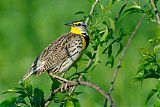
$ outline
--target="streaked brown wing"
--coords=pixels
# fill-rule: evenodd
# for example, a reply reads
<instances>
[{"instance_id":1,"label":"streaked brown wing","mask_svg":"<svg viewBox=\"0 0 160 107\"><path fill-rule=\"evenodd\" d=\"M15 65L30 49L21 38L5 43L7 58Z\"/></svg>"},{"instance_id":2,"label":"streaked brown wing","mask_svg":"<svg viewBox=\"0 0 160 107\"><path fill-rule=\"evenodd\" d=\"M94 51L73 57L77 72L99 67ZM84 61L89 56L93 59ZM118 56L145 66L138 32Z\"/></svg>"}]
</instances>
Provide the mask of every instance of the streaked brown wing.
<instances>
[{"instance_id":1,"label":"streaked brown wing","mask_svg":"<svg viewBox=\"0 0 160 107\"><path fill-rule=\"evenodd\" d=\"M63 72L69 69L73 63L75 63L78 58L79 58L82 53L82 39L80 35L72 34L73 33L69 33L67 34L62 36L55 41L51 43L48 47L44 49L41 53L35 60L32 64L31 68L28 71L22 79L21 81L20 79L20 83L30 76L30 75L34 74L39 75L45 71L54 72L52 73L60 72L58 73Z\"/></svg>"},{"instance_id":2,"label":"streaked brown wing","mask_svg":"<svg viewBox=\"0 0 160 107\"><path fill-rule=\"evenodd\" d=\"M67 38L65 38L58 44L57 44L55 48L51 50L50 54L47 59L44 66L44 70L42 71L46 70L53 73L58 73L56 72L60 73L65 71L69 69L74 62L76 62L76 60L80 57L82 50L82 43L81 36L79 35L74 34L70 33L68 36L64 36Z\"/></svg>"},{"instance_id":3,"label":"streaked brown wing","mask_svg":"<svg viewBox=\"0 0 160 107\"><path fill-rule=\"evenodd\" d=\"M36 64L37 67L36 72L36 73L34 74L39 75L45 71L49 71L50 70L55 68L53 67L58 67L59 63L63 63L63 61L66 57L67 55L65 51L64 52L64 48L66 44L66 39L69 34L66 34L62 36L55 41L53 42L46 48L42 52L39 57Z\"/></svg>"}]
</instances>

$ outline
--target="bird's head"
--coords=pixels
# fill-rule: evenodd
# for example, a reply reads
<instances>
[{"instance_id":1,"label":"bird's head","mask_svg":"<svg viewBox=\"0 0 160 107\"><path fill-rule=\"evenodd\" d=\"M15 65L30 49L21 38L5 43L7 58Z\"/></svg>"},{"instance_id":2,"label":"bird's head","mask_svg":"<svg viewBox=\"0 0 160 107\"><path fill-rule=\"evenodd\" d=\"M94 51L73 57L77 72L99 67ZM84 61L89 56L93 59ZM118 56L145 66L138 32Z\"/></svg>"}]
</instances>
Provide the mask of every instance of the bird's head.
<instances>
[{"instance_id":1,"label":"bird's head","mask_svg":"<svg viewBox=\"0 0 160 107\"><path fill-rule=\"evenodd\" d=\"M86 24L84 22L78 21L73 21L75 22L65 24L65 25L70 26L71 26L71 32L77 34L87 33L86 32Z\"/></svg>"}]
</instances>

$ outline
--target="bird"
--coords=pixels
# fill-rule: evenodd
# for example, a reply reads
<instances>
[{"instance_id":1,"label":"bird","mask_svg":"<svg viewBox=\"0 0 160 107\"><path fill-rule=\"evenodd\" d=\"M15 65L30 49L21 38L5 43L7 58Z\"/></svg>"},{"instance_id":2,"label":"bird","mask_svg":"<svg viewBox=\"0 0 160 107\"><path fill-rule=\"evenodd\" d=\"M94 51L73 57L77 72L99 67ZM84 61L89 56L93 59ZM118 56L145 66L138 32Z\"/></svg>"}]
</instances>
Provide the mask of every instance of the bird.
<instances>
[{"instance_id":1,"label":"bird","mask_svg":"<svg viewBox=\"0 0 160 107\"><path fill-rule=\"evenodd\" d=\"M50 76L54 78L60 79L64 79L57 75L64 73L74 64L75 64L82 55L87 48L88 47L90 38L87 31L87 27L85 23L82 21L73 21L70 23L64 24L71 27L70 32L65 34L61 36L50 44L36 57L28 71L18 83L20 84L24 81L29 77L34 74L34 75L38 76L46 71L47 71Z\"/></svg>"}]
</instances>

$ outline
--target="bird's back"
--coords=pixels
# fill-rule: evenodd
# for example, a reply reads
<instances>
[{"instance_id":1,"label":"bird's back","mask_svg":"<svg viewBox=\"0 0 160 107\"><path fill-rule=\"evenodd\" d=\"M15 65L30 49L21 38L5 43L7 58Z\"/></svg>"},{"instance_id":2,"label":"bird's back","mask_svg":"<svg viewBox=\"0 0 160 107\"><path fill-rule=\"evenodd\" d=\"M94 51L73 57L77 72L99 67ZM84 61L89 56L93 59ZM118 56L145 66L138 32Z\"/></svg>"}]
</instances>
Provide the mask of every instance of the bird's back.
<instances>
[{"instance_id":1,"label":"bird's back","mask_svg":"<svg viewBox=\"0 0 160 107\"><path fill-rule=\"evenodd\" d=\"M24 81L27 78L31 75L34 74L39 75L45 71L46 71L54 73L60 73L65 71L69 69L74 62L80 57L83 51L86 47L86 43L87 44L85 39L81 34L67 33L59 38L55 41L53 42L41 52L41 53L35 60L32 64L32 65L28 72L23 78L20 82Z\"/></svg>"}]
</instances>

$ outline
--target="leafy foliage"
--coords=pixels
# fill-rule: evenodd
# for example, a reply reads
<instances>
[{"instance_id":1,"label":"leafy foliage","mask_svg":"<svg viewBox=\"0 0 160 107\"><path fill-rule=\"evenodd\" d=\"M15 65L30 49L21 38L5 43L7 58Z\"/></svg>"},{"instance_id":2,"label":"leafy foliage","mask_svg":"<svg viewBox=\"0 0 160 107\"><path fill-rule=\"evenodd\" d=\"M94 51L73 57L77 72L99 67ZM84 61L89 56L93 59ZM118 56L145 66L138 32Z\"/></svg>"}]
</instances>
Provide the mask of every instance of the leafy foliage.
<instances>
[{"instance_id":1,"label":"leafy foliage","mask_svg":"<svg viewBox=\"0 0 160 107\"><path fill-rule=\"evenodd\" d=\"M147 21L152 21L155 19L153 10L150 7L150 2L146 1L145 6L141 6L140 3L135 2L130 4L126 9L118 11L119 16L115 18L111 15L112 9L116 3L119 3L119 0L110 0L108 5L100 1L92 15L86 14L86 12L81 10L75 13L75 15L81 15L83 20L89 18L88 26L88 30L90 37L90 44L89 49L84 52L83 60L82 58L81 61L86 63L85 67L80 67L80 64L74 65L76 69L74 73L69 76L67 75L63 76L69 80L78 80L80 79L85 81L89 81L88 74L96 68L98 64L103 63L101 58L105 58L105 66L110 66L110 68L114 68L116 60L118 56L122 51L124 47L123 40L129 33L125 31L124 26L119 27L118 24L121 21L127 16L135 13L142 14L146 13ZM17 97L11 97L1 102L0 107L4 107L8 106L19 107L23 106L30 107L45 107L45 101L43 89L35 88L30 84L25 81L20 87L16 87L8 90L1 94L11 93L15 93ZM149 40L150 44L149 48L141 50L141 59L140 64L137 75L136 81L140 81L142 82L146 79L153 78L158 80L160 77L160 37L159 37ZM82 93L76 90L75 86L73 89L65 91L66 92L53 94L51 99L54 103L58 103L62 107L80 107L80 103L77 96ZM155 88L151 89L146 100L146 104L156 93L159 100L160 98L160 81ZM52 91L60 87L61 85L56 79L52 79L53 82L51 87ZM93 0L88 0L91 5L96 1ZM156 5L157 3L159 1L156 1Z\"/></svg>"},{"instance_id":2,"label":"leafy foliage","mask_svg":"<svg viewBox=\"0 0 160 107\"><path fill-rule=\"evenodd\" d=\"M149 79L152 78L157 79L158 82L160 77L160 39L159 37L155 37L157 38L151 39L149 41L150 45L149 48L145 49L141 49L141 55L140 66L138 70L136 81L141 81L141 82L145 80L145 79ZM160 90L160 83L159 81L157 85L156 88L150 90L150 91L147 98L146 103L147 103L154 94L158 94L157 95L158 100L160 97L159 98Z\"/></svg>"},{"instance_id":3,"label":"leafy foliage","mask_svg":"<svg viewBox=\"0 0 160 107\"><path fill-rule=\"evenodd\" d=\"M142 57L140 66L138 70L138 76L137 80L139 80L143 81L145 79L152 78L159 79L160 75L160 59L159 55L160 49L160 40L159 38L155 38L150 40L149 40L151 45L150 48L146 49L141 49L142 53L141 52L141 57Z\"/></svg>"},{"instance_id":4,"label":"leafy foliage","mask_svg":"<svg viewBox=\"0 0 160 107\"><path fill-rule=\"evenodd\" d=\"M6 107L4 106L9 105L13 107L21 107L23 105L35 107L39 107L43 106L44 96L44 92L41 90L37 88L33 89L32 85L26 82L22 84L21 83L21 87L16 87L8 90L2 93L2 94L9 93L16 93L19 95L16 97L10 98L4 101L0 104L1 107ZM28 99L30 103L29 105L28 103L26 99L27 97Z\"/></svg>"},{"instance_id":5,"label":"leafy foliage","mask_svg":"<svg viewBox=\"0 0 160 107\"><path fill-rule=\"evenodd\" d=\"M112 6L116 1L116 0L110 1L110 9L107 9L104 4L100 4L96 7L98 8L94 10L93 15L86 15L84 11L79 11L74 14L77 15L82 15L84 19L81 20L84 20L89 17L88 30L90 37L90 45L91 49L86 51L85 54L87 58L81 60L87 62L89 65L82 69L77 65L73 66L76 68L76 72L72 75L68 77L65 74L65 78L69 80L75 80L80 78L85 81L88 81L89 79L87 76L89 72L89 71L93 71L96 66L100 63L101 63L101 58L104 54L104 56L108 56L106 59L106 65L110 65L111 69L114 65L115 59L115 57L119 55L123 48L123 45L121 41L122 41L123 37L127 35L124 31L122 27L119 31L118 36L115 36L115 23L114 19L110 16L109 12ZM10 104L17 106L24 104L24 105L37 107L44 106L44 92L38 88L33 88L33 86L28 83L23 83L25 84L21 84L21 87L10 89L3 93L17 93L19 97L15 97L11 100L13 101L8 100L3 101L2 104L6 104L10 101ZM55 103L59 103L61 107L80 107L80 105L79 101L76 96L82 93L74 90L72 91L67 91L63 93L58 93L54 95L52 99ZM61 84L56 80L52 79L53 83L52 86L52 90L54 90L58 88ZM118 45L116 44L120 45L118 49L113 47L115 46L113 45ZM93 4L93 0L89 0L89 2ZM29 101L29 102L26 101L27 97ZM112 51L115 50L116 49L116 51Z\"/></svg>"}]
</instances>

